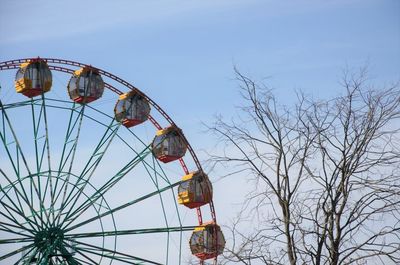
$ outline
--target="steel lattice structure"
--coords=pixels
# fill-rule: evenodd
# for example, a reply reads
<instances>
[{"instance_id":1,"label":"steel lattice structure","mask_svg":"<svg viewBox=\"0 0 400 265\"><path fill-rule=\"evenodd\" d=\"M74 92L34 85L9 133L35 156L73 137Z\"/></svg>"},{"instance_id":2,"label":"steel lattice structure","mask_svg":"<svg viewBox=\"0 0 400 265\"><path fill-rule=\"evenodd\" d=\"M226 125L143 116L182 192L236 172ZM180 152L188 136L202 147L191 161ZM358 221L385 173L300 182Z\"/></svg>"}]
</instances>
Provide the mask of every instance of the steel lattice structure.
<instances>
[{"instance_id":1,"label":"steel lattice structure","mask_svg":"<svg viewBox=\"0 0 400 265\"><path fill-rule=\"evenodd\" d=\"M203 224L203 214L207 215L207 221L217 222L212 200L204 207L195 209L195 222L186 224L182 215L182 207L175 202L176 188L181 183L180 179L169 177L169 170L177 172L176 168L168 169L152 155L150 144L135 128L126 128L116 121L113 115L99 105L83 104L51 96L54 89L59 94L59 88L54 88L48 93L14 102L3 101L4 83L0 93L0 237L0 263L15 264L184 264L183 249L189 249L183 238L186 231L192 231L197 226ZM104 83L110 98L116 99L125 91L136 90L151 104L152 112L148 118L154 128L159 130L166 126L177 126L161 107L143 92L128 82L104 70L96 68L105 79ZM72 74L79 67L88 67L86 64L62 59L42 58L53 72ZM183 136L190 154L177 163L181 175L202 169L198 159L187 139ZM21 63L29 62L32 58L0 62L0 71L18 69ZM140 250L148 248L155 250L143 256ZM150 207L155 199L158 207ZM142 203L147 205L136 210Z\"/></svg>"}]
</instances>

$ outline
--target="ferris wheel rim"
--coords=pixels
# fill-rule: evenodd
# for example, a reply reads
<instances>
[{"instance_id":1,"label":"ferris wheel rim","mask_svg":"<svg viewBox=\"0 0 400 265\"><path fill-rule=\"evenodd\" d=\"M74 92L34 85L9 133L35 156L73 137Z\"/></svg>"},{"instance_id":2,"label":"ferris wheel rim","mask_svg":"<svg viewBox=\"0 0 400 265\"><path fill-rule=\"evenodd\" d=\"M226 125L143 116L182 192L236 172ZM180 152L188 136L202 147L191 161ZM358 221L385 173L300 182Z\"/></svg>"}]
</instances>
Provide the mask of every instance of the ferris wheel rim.
<instances>
[{"instance_id":1,"label":"ferris wheel rim","mask_svg":"<svg viewBox=\"0 0 400 265\"><path fill-rule=\"evenodd\" d=\"M121 78L109 72L97 67L92 66L94 65L85 64L75 61L62 59L52 58L33 57L31 58L27 58L17 59L6 61L0 62L0 70L9 70L18 68L19 64L23 63L40 58L48 63L52 63L64 65L68 65L78 67L91 67L99 71L100 74L105 76L117 82L131 90L135 90L145 97L153 107L155 107L165 119L169 122L171 126L175 126L178 127L171 117L153 100L137 87L128 82ZM198 169L202 171L202 167L198 159L185 135L182 133L184 139ZM68 68L49 65L50 69L61 72L68 73L73 73L74 70ZM123 92L109 84L105 82L107 88L111 91L119 95L121 95Z\"/></svg>"},{"instance_id":2,"label":"ferris wheel rim","mask_svg":"<svg viewBox=\"0 0 400 265\"><path fill-rule=\"evenodd\" d=\"M73 66L78 67L91 67L99 71L100 74L105 76L115 81L128 88L132 91L136 90L137 91L148 100L148 101L170 124L170 126L174 126L178 127L171 117L153 100L142 91L138 88L125 80L109 72L102 69L89 64L85 64L80 62L69 60L56 58L42 57L32 57L30 58L24 58L16 59L0 62L0 70L9 70L18 68L19 64L39 59L46 61L48 63L53 63L57 64ZM189 142L186 137L182 132L181 134L194 161L198 170L204 172L198 158ZM68 73L73 73L74 70L65 67L61 67L49 65L50 69L61 72ZM123 92L111 85L105 82L105 87L120 96ZM215 210L213 201L213 200L209 203L213 221L217 222ZM181 164L186 174L190 173L180 158ZM153 123L157 129L161 129L162 127L158 125L155 119L156 124ZM198 213L200 220L201 218L201 213ZM198 222L202 225L202 220Z\"/></svg>"},{"instance_id":3,"label":"ferris wheel rim","mask_svg":"<svg viewBox=\"0 0 400 265\"><path fill-rule=\"evenodd\" d=\"M159 105L143 92L138 88L130 83L119 77L111 73L100 68L95 67L91 65L82 63L75 61L61 59L51 58L44 58L40 57L40 59L46 61L49 65L50 69L60 72L68 73L72 73L75 71L72 69L64 66L64 65L76 67L91 67L99 71L100 74L112 80L133 91L133 90L139 92L163 117L170 125L178 127L172 119ZM29 62L29 61L34 59L38 59L39 57L26 58L18 59L0 62L0 70L9 70L18 68L21 63ZM204 172L198 158L186 137L182 132L181 135L184 140L194 162L198 170ZM213 201L212 199L208 204L210 208L211 217L214 223L216 223L216 215ZM105 87L120 96L123 92L106 82L105 83ZM202 218L201 207L196 208L199 221L199 225L203 225ZM184 162L180 158L181 165L185 172L185 173L189 173ZM162 128L155 119L153 125L158 129Z\"/></svg>"},{"instance_id":4,"label":"ferris wheel rim","mask_svg":"<svg viewBox=\"0 0 400 265\"><path fill-rule=\"evenodd\" d=\"M117 236L123 234L127 235L128 234L158 233L163 232L161 233L179 232L181 233L185 231L193 231L195 226L183 226L182 224L178 227L173 227L167 224L163 227L154 228L150 228L146 230L141 229L131 230L126 230L120 231L119 229L115 229L112 231L95 232L102 237ZM177 186L181 182L180 181L166 186L162 189L156 188L156 191L146 194L145 196L139 197L134 200L127 203L123 204L124 207L128 207L134 203L140 202L150 197L161 193L165 191L173 191L172 188ZM10 103L11 107L7 109L7 104L5 104L6 107L0 102L2 113L7 116L8 109L17 109L22 108L29 107L29 104L34 104L39 107L42 104L36 104L39 101L44 101L44 93L41 98L36 98L21 102L24 103L29 103L27 104L18 104ZM60 109L64 110L68 110L72 112L76 112L75 104L81 107L86 105L76 104L70 101L53 100L61 104L66 102L70 103L70 107L66 108L64 106ZM107 249L107 258L110 258L110 255L114 255L118 252L112 249ZM97 215L93 218L88 219L91 222L96 221L104 216L104 212L101 216ZM38 173L33 173L21 178L26 179L31 179L33 175L38 175ZM145 262L152 264L162 264L155 262L149 260L141 259L144 263ZM100 113L103 115L109 120L114 120L114 118L110 116L105 113ZM65 232L69 232L73 233L74 228L76 228L76 224L72 229L67 229L69 230ZM99 126L103 126L107 129L107 124L99 123L98 122ZM50 171L39 172L31 170L31 172L38 172L42 175ZM127 258L133 258L138 260L141 258L134 256L130 256ZM85 239L83 234L77 234L81 239ZM114 213L110 211L106 211L107 215L111 214L112 217ZM50 98L46 98L46 103L54 99ZM93 248L99 249L100 246L92 245ZM137 157L144 158L140 154L142 153L137 153ZM81 241L76 241L83 246L85 243ZM2 238L0 244L4 244L3 239ZM91 235L89 237L93 237L92 233L86 233ZM158 164L161 164L153 157L152 159L157 161ZM0 255L0 261L4 257ZM75 173L66 172L72 175ZM120 252L122 256L125 253ZM144 150L148 149L148 146L144 149ZM117 256L114 260L118 260ZM87 182L90 186L90 182L84 181ZM86 222L85 222L84 225L90 222ZM115 206L113 210L117 209ZM100 247L101 250L105 248ZM22 182L17 180L18 183ZM82 224L81 221L79 220L80 224ZM85 106L91 108L93 107L87 106ZM118 127L122 127L119 124ZM152 154L149 151L148 154ZM97 111L95 108L92 109ZM179 224L181 222L179 219ZM118 233L115 231L116 230L118 231ZM73 235L77 236L76 234Z\"/></svg>"}]
</instances>

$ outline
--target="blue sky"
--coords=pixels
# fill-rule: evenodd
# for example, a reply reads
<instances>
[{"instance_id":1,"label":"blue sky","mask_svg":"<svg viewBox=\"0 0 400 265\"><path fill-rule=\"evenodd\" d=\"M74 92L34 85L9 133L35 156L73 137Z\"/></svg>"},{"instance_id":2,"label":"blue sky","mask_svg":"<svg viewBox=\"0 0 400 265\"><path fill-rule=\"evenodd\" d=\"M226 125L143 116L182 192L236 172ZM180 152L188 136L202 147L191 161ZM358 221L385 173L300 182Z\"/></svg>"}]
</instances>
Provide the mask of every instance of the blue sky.
<instances>
[{"instance_id":1,"label":"blue sky","mask_svg":"<svg viewBox=\"0 0 400 265\"><path fill-rule=\"evenodd\" d=\"M26 1L14 1L6 0L1 2L0 17L0 56L5 59L35 56L59 57L93 64L121 76L146 91L170 111L174 111L176 104L171 100L162 100L173 93L175 100L187 106L193 106L201 119L203 114L209 115L230 106L232 101L236 103L237 91L233 80L233 64L256 79L269 78L268 82L282 94L291 93L295 89L303 89L314 94L321 94L336 90L341 71L346 65L356 68L366 63L370 65L371 77L377 80L392 81L399 78L400 60L400 3L396 1L295 1L225 1ZM198 104L199 98L210 95L206 106Z\"/></svg>"},{"instance_id":2,"label":"blue sky","mask_svg":"<svg viewBox=\"0 0 400 265\"><path fill-rule=\"evenodd\" d=\"M26 1L2 0L0 5L0 61L36 56L68 59L94 65L117 75L138 87L163 107L183 130L196 151L203 149L212 150L217 140L201 132L205 129L201 123L212 123L215 113L231 117L241 103L232 66L237 66L242 72L273 87L282 103L289 104L293 102L294 91L300 89L315 97L325 97L340 94L339 81L343 68L356 69L368 64L371 82L377 86L391 83L400 79L400 0L334 0L328 1L306 0L292 1L248 0L158 1L154 0L142 1L121 0L117 1L43 1ZM222 223L234 217L234 212L226 210L231 204L239 201L244 191L239 188L243 180L234 180L215 182L217 195L220 188L229 186L229 196L216 195L217 210L220 214ZM201 159L207 158L200 152Z\"/></svg>"}]
</instances>

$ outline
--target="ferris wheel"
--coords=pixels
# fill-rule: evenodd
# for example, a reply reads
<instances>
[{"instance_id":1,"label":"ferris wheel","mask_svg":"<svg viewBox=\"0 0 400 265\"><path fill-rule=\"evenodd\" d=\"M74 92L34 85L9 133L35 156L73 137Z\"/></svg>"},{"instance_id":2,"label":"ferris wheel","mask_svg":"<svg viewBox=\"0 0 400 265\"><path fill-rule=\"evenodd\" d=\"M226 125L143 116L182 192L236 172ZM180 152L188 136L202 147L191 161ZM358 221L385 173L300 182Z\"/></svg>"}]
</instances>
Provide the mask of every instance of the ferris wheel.
<instances>
[{"instance_id":1,"label":"ferris wheel","mask_svg":"<svg viewBox=\"0 0 400 265\"><path fill-rule=\"evenodd\" d=\"M225 239L217 223L213 200L212 185L182 131L160 106L139 89L115 75L93 66L68 60L45 58L28 58L0 62L0 75L8 74L10 70L16 70L14 82L0 83L0 168L0 264L185 264L189 255L194 255L199 264L216 263L225 246Z\"/></svg>"}]
</instances>

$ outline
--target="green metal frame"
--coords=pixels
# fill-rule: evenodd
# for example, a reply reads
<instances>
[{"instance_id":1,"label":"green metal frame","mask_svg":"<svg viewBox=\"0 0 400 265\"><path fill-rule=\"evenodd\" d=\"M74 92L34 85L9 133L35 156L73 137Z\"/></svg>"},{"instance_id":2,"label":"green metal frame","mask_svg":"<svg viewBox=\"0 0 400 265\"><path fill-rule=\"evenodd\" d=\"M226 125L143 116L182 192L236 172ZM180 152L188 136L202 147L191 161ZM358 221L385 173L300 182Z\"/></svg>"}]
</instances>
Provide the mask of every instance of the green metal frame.
<instances>
[{"instance_id":1,"label":"green metal frame","mask_svg":"<svg viewBox=\"0 0 400 265\"><path fill-rule=\"evenodd\" d=\"M174 197L174 190L181 182L171 182L159 161L152 156L150 145L146 144L130 130L131 135L143 144L143 149L138 151L118 133L121 126L114 118L88 105L82 105L72 102L48 98L43 95L26 101L7 104L0 101L0 154L4 154L3 161L7 160L12 171L0 168L0 179L5 183L0 183L0 232L9 235L5 238L1 237L0 246L19 245L16 249L0 256L0 263L12 260L18 264L99 264L103 262L110 264L114 261L130 264L168 264L170 252L170 233L180 233L179 249L182 249L182 232L194 230L194 226L183 226L176 202L174 200L179 226L170 226L164 204L162 193L171 192ZM124 230L118 230L113 215L117 212L158 195L161 204L165 227ZM166 250L165 261L155 261L119 251L117 245L117 236L166 233ZM105 198L107 193L139 165L142 165L155 188L154 191L116 206L110 207ZM97 189L91 184L91 180L114 139L120 139L135 155L101 186ZM96 122L104 128L104 132L79 174L73 172L77 149L85 120ZM69 118L59 161L52 161L48 114L53 108L68 112ZM34 154L32 158L26 154L14 127L18 121L12 120L9 113L21 108L30 108L34 147ZM98 231L74 232L75 230L87 227L93 222L97 223ZM108 124L98 120L86 113L88 109L107 118ZM113 230L105 231L102 222L106 217L113 221ZM88 243L87 239L100 238L100 244ZM89 218L84 217L88 211L94 211L96 215ZM113 239L111 244L105 244L109 238ZM181 252L179 255L179 265L182 261Z\"/></svg>"}]
</instances>

